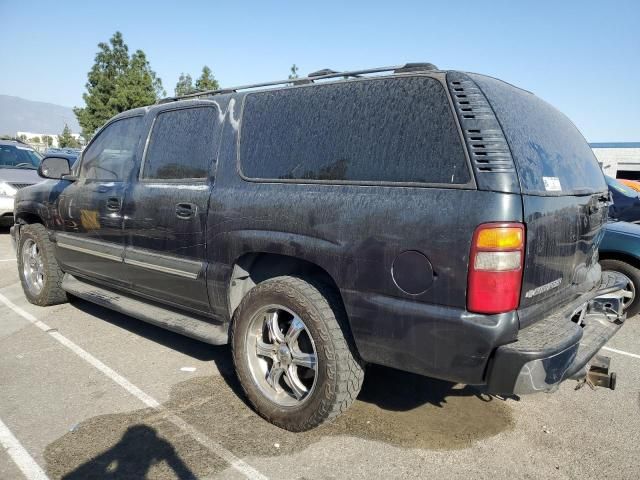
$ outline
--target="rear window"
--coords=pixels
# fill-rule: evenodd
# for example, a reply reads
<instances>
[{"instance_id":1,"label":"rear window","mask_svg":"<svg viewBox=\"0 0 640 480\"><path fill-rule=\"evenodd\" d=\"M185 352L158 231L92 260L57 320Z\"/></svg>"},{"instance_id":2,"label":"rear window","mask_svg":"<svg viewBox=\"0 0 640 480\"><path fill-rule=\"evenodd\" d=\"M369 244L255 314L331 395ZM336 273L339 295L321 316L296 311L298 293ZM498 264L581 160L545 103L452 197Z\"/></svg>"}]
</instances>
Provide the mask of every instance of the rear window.
<instances>
[{"instance_id":1,"label":"rear window","mask_svg":"<svg viewBox=\"0 0 640 480\"><path fill-rule=\"evenodd\" d=\"M251 178L282 180L355 182L388 182L449 184L466 184L471 180L465 155L444 88L434 79L422 77L381 79L289 89L249 94L245 101L242 124L240 158L242 174Z\"/></svg>"},{"instance_id":2,"label":"rear window","mask_svg":"<svg viewBox=\"0 0 640 480\"><path fill-rule=\"evenodd\" d=\"M501 124L513 156L523 192L531 194L552 195L588 194L607 190L603 174L591 149L582 135L568 118L547 103L530 93L493 78L473 74L472 77L489 100Z\"/></svg>"}]
</instances>

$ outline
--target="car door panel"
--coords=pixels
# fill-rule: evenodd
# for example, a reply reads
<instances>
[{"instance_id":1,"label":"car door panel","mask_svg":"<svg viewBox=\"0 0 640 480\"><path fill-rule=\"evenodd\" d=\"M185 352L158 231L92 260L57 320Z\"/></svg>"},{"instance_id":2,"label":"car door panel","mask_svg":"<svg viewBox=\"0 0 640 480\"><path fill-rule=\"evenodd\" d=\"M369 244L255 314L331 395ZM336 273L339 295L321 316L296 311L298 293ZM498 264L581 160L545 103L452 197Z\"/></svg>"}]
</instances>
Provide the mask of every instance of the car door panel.
<instances>
[{"instance_id":1,"label":"car door panel","mask_svg":"<svg viewBox=\"0 0 640 480\"><path fill-rule=\"evenodd\" d=\"M204 105L160 111L154 120L138 180L132 183L126 195L124 209L124 230L126 235L125 264L126 275L136 291L162 301L200 312L209 313L210 307L206 282L206 254L207 210L213 182L210 172L217 153L220 122L217 108L205 102Z\"/></svg>"},{"instance_id":2,"label":"car door panel","mask_svg":"<svg viewBox=\"0 0 640 480\"><path fill-rule=\"evenodd\" d=\"M62 223L61 230L56 235L57 247L56 252L58 259L65 271L121 285L129 285L122 273L122 264L124 256L125 239L123 233L122 203L127 186L134 169L139 152L142 127L142 116L136 116L113 121L99 132L83 154L78 172L79 179L68 186L59 198L58 209Z\"/></svg>"}]
</instances>

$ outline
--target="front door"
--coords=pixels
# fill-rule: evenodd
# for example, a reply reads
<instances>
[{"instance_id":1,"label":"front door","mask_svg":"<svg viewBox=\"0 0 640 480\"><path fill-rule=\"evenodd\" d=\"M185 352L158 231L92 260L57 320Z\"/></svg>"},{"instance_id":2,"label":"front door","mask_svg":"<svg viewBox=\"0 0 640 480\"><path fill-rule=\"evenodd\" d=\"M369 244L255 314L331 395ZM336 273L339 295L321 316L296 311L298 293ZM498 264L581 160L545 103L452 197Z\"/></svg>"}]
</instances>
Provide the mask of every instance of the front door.
<instances>
[{"instance_id":1,"label":"front door","mask_svg":"<svg viewBox=\"0 0 640 480\"><path fill-rule=\"evenodd\" d=\"M143 116L134 116L113 121L99 132L82 154L78 174L78 180L68 186L60 196L58 208L62 223L61 229L56 233L57 256L64 270L70 273L116 284L128 285L122 275L124 247L122 206L125 192L134 170L143 126Z\"/></svg>"},{"instance_id":2,"label":"front door","mask_svg":"<svg viewBox=\"0 0 640 480\"><path fill-rule=\"evenodd\" d=\"M221 124L217 107L210 101L195 106L161 111L155 118L138 178L126 194L124 228L126 236L125 269L134 289L141 294L178 306L202 312L210 312L206 281L206 239L208 203L211 192Z\"/></svg>"}]
</instances>

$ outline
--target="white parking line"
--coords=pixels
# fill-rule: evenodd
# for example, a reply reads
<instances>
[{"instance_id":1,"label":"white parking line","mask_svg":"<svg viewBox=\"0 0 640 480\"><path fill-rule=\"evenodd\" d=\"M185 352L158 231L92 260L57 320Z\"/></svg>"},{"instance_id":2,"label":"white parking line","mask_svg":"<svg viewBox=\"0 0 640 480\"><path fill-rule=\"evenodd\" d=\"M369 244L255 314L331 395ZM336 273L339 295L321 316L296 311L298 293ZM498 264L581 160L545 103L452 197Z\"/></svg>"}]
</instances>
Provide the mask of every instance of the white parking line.
<instances>
[{"instance_id":1,"label":"white parking line","mask_svg":"<svg viewBox=\"0 0 640 480\"><path fill-rule=\"evenodd\" d=\"M603 347L603 350L606 350L615 353L628 356L634 358L640 359L640 355L620 350L608 347Z\"/></svg>"},{"instance_id":2,"label":"white parking line","mask_svg":"<svg viewBox=\"0 0 640 480\"><path fill-rule=\"evenodd\" d=\"M48 480L48 476L35 461L8 428L0 418L0 443L4 449L12 459L28 480Z\"/></svg>"},{"instance_id":3,"label":"white parking line","mask_svg":"<svg viewBox=\"0 0 640 480\"><path fill-rule=\"evenodd\" d=\"M15 258L12 258L8 259L0 259L0 262L15 262L16 260Z\"/></svg>"},{"instance_id":4,"label":"white parking line","mask_svg":"<svg viewBox=\"0 0 640 480\"><path fill-rule=\"evenodd\" d=\"M161 406L159 402L136 386L92 355L70 340L9 300L4 295L0 294L0 301L16 313L48 334L53 338L100 371L116 383L121 386L146 405L162 413L170 422L189 435L214 454L229 463L231 467L243 474L248 478L258 480L269 480L267 477L242 460L237 457L231 452L189 424L180 417L170 412Z\"/></svg>"}]
</instances>

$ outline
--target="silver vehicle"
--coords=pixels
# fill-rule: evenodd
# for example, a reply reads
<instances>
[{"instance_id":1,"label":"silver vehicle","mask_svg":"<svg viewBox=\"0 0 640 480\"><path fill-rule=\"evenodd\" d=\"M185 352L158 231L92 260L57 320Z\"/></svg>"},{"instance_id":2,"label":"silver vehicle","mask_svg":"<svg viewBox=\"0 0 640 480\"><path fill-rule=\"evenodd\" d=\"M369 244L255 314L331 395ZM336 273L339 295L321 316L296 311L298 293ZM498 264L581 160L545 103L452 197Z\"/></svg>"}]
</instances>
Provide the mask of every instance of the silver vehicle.
<instances>
[{"instance_id":1,"label":"silver vehicle","mask_svg":"<svg viewBox=\"0 0 640 480\"><path fill-rule=\"evenodd\" d=\"M18 190L27 186L37 183L42 180L37 174L37 170L42 158L40 154L33 150L29 145L19 141L13 140L0 140L0 226L8 226L13 223L14 201L14 197Z\"/></svg>"}]
</instances>

